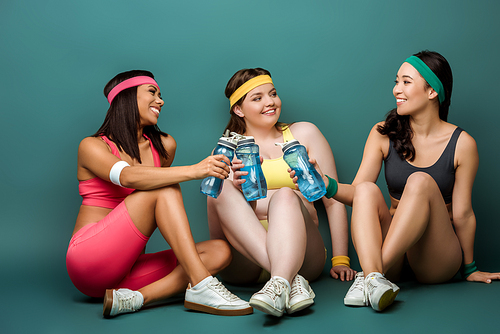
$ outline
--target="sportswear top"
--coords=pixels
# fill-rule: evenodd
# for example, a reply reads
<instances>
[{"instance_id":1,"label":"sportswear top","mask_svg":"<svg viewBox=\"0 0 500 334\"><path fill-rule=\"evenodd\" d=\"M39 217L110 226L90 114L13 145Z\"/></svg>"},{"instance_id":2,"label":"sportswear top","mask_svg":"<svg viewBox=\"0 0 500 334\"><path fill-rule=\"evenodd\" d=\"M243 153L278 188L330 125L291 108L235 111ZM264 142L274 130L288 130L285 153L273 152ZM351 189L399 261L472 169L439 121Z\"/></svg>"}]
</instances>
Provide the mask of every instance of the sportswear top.
<instances>
[{"instance_id":1,"label":"sportswear top","mask_svg":"<svg viewBox=\"0 0 500 334\"><path fill-rule=\"evenodd\" d=\"M282 155L281 157L274 159L264 159L262 164L262 168L266 181L267 185L267 189L279 189L283 187L288 187L294 189L296 189L295 185L292 180L287 170L289 168L288 164L284 160ZM290 141L294 138L289 128L287 126L283 131L283 138L284 142Z\"/></svg>"},{"instance_id":2,"label":"sportswear top","mask_svg":"<svg viewBox=\"0 0 500 334\"><path fill-rule=\"evenodd\" d=\"M116 185L106 180L96 177L91 179L83 181L79 181L79 192L83 199L81 205L85 205L109 208L113 209L136 189L127 188ZM161 162L159 154L148 137L144 135L145 138L149 141L153 157L155 167L161 167ZM100 136L110 147L114 155L120 158L119 152L115 144L105 136Z\"/></svg>"},{"instance_id":3,"label":"sportswear top","mask_svg":"<svg viewBox=\"0 0 500 334\"><path fill-rule=\"evenodd\" d=\"M455 177L454 159L457 140L463 129L457 127L453 133L445 149L437 161L432 165L428 167L416 167L412 165L407 161L400 158L393 146L395 144L391 141L388 155L385 160L385 175L386 181L390 195L394 198L400 200L402 194L408 178L411 174L418 171L427 173L434 179L438 186L444 199L446 204L451 203Z\"/></svg>"}]
</instances>

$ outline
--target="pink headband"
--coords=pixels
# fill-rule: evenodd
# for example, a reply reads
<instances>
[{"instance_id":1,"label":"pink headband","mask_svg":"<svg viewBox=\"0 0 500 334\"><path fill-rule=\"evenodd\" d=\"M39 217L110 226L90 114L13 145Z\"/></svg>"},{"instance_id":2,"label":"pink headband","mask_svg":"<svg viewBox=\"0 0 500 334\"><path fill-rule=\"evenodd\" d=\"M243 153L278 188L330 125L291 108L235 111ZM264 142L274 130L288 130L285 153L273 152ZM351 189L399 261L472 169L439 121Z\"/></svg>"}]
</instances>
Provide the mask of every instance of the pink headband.
<instances>
[{"instance_id":1,"label":"pink headband","mask_svg":"<svg viewBox=\"0 0 500 334\"><path fill-rule=\"evenodd\" d=\"M159 87L155 80L152 78L148 76L138 76L125 80L114 87L113 88L109 93L107 97L109 104L111 104L111 103L116 96L117 95L122 91L129 88L141 85L147 84L151 84L159 88Z\"/></svg>"}]
</instances>

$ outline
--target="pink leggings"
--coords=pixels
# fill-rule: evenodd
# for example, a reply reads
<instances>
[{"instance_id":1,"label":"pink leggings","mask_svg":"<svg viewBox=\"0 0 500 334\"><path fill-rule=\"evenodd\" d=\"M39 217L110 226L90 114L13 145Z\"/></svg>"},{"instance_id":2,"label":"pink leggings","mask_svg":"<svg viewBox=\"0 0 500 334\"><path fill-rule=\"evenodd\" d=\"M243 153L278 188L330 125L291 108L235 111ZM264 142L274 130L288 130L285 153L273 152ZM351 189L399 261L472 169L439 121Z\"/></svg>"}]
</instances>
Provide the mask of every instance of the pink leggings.
<instances>
[{"instance_id":1,"label":"pink leggings","mask_svg":"<svg viewBox=\"0 0 500 334\"><path fill-rule=\"evenodd\" d=\"M117 288L126 288L137 290L166 276L177 266L177 260L172 250L166 250L161 252L148 254L141 254L149 238L143 235L137 228L131 219L124 202L122 202L102 220L96 223L89 224L80 229L72 238L67 251L66 262L68 273L74 285L83 293L92 297L103 297L106 289Z\"/></svg>"}]
</instances>

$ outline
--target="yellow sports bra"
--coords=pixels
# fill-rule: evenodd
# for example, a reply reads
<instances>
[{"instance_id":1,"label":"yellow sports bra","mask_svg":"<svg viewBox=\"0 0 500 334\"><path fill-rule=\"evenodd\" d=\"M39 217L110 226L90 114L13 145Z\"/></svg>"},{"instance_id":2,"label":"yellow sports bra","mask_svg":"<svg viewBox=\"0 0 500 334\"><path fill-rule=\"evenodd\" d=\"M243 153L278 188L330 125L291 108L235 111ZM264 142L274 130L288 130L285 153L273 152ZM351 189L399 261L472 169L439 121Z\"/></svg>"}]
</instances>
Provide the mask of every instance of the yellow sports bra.
<instances>
[{"instance_id":1,"label":"yellow sports bra","mask_svg":"<svg viewBox=\"0 0 500 334\"><path fill-rule=\"evenodd\" d=\"M267 189L279 189L283 187L288 187L294 189L296 189L295 185L290 177L289 173L287 171L289 167L287 163L284 160L282 155L281 157L274 159L264 159L262 164L262 168L266 181L267 185ZM287 126L283 131L283 138L284 142L290 141L294 138L289 128Z\"/></svg>"}]
</instances>

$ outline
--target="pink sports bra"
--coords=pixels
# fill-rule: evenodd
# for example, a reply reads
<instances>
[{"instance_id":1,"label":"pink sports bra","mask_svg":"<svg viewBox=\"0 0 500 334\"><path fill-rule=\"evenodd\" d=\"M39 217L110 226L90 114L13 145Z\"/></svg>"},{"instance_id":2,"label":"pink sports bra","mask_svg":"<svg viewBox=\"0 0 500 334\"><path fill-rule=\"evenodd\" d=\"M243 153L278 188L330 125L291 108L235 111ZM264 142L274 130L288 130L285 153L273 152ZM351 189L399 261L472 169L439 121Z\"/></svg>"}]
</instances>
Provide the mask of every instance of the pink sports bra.
<instances>
[{"instance_id":1,"label":"pink sports bra","mask_svg":"<svg viewBox=\"0 0 500 334\"><path fill-rule=\"evenodd\" d=\"M109 208L113 209L136 189L133 189L121 187L98 177L97 177L83 181L79 181L79 192L83 199L81 205L85 205ZM144 135L149 141L153 156L154 164L155 167L161 167L161 162L159 154L148 137ZM110 147L114 155L120 158L119 152L115 144L105 136L100 136Z\"/></svg>"}]
</instances>

